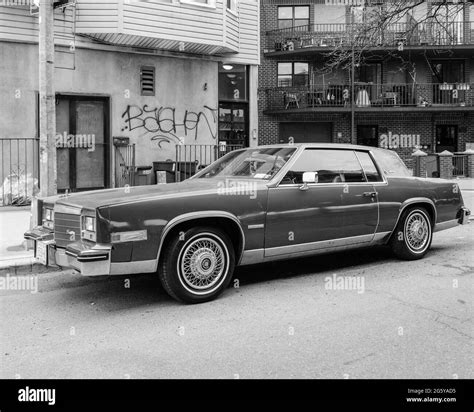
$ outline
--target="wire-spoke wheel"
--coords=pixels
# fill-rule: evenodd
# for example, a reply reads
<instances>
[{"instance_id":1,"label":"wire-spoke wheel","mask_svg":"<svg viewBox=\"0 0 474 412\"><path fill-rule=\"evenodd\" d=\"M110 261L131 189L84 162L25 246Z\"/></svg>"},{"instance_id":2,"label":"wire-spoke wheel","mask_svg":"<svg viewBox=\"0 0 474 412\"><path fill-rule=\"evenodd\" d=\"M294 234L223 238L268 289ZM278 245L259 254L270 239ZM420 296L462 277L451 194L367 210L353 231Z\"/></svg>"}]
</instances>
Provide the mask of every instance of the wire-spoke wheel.
<instances>
[{"instance_id":1,"label":"wire-spoke wheel","mask_svg":"<svg viewBox=\"0 0 474 412\"><path fill-rule=\"evenodd\" d=\"M166 291L173 297L181 301L192 303L197 303L210 300L218 296L227 286L231 279L235 263L234 250L231 242L225 233L215 228L192 228L174 238L167 246L160 267L159 276Z\"/></svg>"},{"instance_id":2,"label":"wire-spoke wheel","mask_svg":"<svg viewBox=\"0 0 474 412\"><path fill-rule=\"evenodd\" d=\"M392 236L391 243L392 248L395 254L402 259L411 260L420 259L426 254L431 244L432 238L432 225L431 220L426 210L420 207L414 207L403 212L396 229Z\"/></svg>"},{"instance_id":3,"label":"wire-spoke wheel","mask_svg":"<svg viewBox=\"0 0 474 412\"><path fill-rule=\"evenodd\" d=\"M430 236L430 225L425 216L419 212L414 212L405 220L404 231L407 245L412 251L417 252L421 251L425 248Z\"/></svg>"},{"instance_id":4,"label":"wire-spoke wheel","mask_svg":"<svg viewBox=\"0 0 474 412\"><path fill-rule=\"evenodd\" d=\"M178 271L182 280L184 281L183 286L194 292L199 293L213 288L221 279L227 268L229 259L227 250L222 243L207 234L206 236L198 235L189 241L182 250L178 259Z\"/></svg>"}]
</instances>

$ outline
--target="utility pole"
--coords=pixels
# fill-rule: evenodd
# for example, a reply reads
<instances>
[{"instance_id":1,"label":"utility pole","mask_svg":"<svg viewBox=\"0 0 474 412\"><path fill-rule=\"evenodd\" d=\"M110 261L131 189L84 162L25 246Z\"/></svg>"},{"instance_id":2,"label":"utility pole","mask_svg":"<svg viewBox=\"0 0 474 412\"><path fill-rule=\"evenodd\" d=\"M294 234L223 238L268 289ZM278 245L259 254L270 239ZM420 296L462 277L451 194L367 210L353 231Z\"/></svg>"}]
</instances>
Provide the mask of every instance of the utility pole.
<instances>
[{"instance_id":1,"label":"utility pole","mask_svg":"<svg viewBox=\"0 0 474 412\"><path fill-rule=\"evenodd\" d=\"M56 116L54 78L54 13L52 0L40 0L39 15L39 80L40 136L39 147L40 163L39 167L40 189L40 197L44 197L55 195L57 191L56 178L57 178L56 149Z\"/></svg>"},{"instance_id":2,"label":"utility pole","mask_svg":"<svg viewBox=\"0 0 474 412\"><path fill-rule=\"evenodd\" d=\"M354 39L352 39L351 70L351 126L351 144L355 144L356 142L355 127L355 62Z\"/></svg>"},{"instance_id":3,"label":"utility pole","mask_svg":"<svg viewBox=\"0 0 474 412\"><path fill-rule=\"evenodd\" d=\"M355 99L356 101L355 92L355 41L356 32L355 27L354 12L353 5L349 6L350 10L350 21L351 55L351 74L350 72L351 80L351 134L351 144L356 144L355 121Z\"/></svg>"}]
</instances>

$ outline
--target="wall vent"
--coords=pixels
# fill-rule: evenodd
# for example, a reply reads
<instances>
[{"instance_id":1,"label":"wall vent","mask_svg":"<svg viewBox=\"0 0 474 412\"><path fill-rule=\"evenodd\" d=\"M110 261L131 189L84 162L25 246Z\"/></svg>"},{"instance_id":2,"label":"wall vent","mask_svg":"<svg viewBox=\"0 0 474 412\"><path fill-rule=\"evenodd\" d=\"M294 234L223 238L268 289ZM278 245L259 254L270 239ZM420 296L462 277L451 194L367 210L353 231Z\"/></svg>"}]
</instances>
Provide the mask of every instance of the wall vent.
<instances>
[{"instance_id":1,"label":"wall vent","mask_svg":"<svg viewBox=\"0 0 474 412\"><path fill-rule=\"evenodd\" d=\"M155 68L150 66L145 66L140 68L140 88L142 96L155 96Z\"/></svg>"}]
</instances>

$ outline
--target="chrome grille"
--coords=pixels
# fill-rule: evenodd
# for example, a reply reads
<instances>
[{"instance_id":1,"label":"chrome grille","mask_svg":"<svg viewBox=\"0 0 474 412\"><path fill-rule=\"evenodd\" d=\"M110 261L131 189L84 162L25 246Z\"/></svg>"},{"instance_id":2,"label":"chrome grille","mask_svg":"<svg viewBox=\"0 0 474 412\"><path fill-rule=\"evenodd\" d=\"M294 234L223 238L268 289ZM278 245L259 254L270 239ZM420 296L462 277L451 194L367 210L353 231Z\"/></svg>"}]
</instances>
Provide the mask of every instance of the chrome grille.
<instances>
[{"instance_id":1,"label":"chrome grille","mask_svg":"<svg viewBox=\"0 0 474 412\"><path fill-rule=\"evenodd\" d=\"M64 247L73 242L81 240L81 216L77 215L61 213L54 213L54 236L56 245L60 247ZM74 237L72 236L72 232L74 232Z\"/></svg>"}]
</instances>

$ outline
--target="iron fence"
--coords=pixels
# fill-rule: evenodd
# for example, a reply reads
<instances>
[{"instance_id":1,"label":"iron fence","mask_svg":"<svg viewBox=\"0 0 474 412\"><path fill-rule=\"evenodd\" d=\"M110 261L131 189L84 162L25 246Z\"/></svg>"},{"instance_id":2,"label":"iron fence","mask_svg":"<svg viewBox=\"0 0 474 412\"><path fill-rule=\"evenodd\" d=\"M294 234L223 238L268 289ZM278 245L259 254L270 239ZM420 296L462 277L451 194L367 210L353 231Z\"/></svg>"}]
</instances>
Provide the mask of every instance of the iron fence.
<instances>
[{"instance_id":1,"label":"iron fence","mask_svg":"<svg viewBox=\"0 0 474 412\"><path fill-rule=\"evenodd\" d=\"M0 206L15 205L26 205L31 203L32 196L36 195L39 189L39 139L35 138L0 138L0 157L1 161L0 170L0 193L1 197L0 202Z\"/></svg>"},{"instance_id":2,"label":"iron fence","mask_svg":"<svg viewBox=\"0 0 474 412\"><path fill-rule=\"evenodd\" d=\"M452 159L453 163L453 177L467 177L468 173L467 155L459 154L454 154Z\"/></svg>"},{"instance_id":3,"label":"iron fence","mask_svg":"<svg viewBox=\"0 0 474 412\"><path fill-rule=\"evenodd\" d=\"M284 86L262 89L266 96L267 110L315 109L333 107L350 107L353 101L356 108L371 107L424 107L447 106L470 107L474 106L474 85L469 83L359 83L354 84L354 95L352 95L352 87L348 84L338 84L332 83L293 87L289 86Z\"/></svg>"},{"instance_id":4,"label":"iron fence","mask_svg":"<svg viewBox=\"0 0 474 412\"><path fill-rule=\"evenodd\" d=\"M400 43L406 46L445 46L468 45L474 43L473 28L473 22L441 22L429 20L415 24L407 23L393 23L370 27L365 24L350 24L338 23L305 25L269 31L266 34L265 52L272 52L293 51L306 48L325 48L358 46L363 47L399 47Z\"/></svg>"},{"instance_id":5,"label":"iron fence","mask_svg":"<svg viewBox=\"0 0 474 412\"><path fill-rule=\"evenodd\" d=\"M211 145L183 145L176 145L176 156L175 181L178 182L187 179L196 173L224 155L234 150L243 148L243 145L229 145L225 144Z\"/></svg>"},{"instance_id":6,"label":"iron fence","mask_svg":"<svg viewBox=\"0 0 474 412\"><path fill-rule=\"evenodd\" d=\"M123 145L114 145L115 157L115 187L134 186L135 166L135 144L125 144Z\"/></svg>"}]
</instances>

